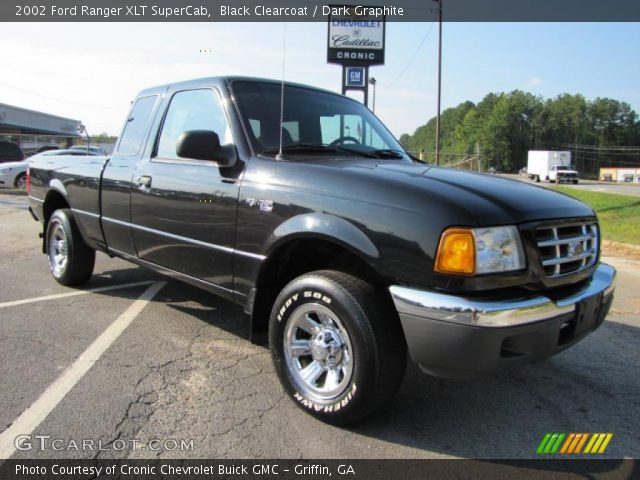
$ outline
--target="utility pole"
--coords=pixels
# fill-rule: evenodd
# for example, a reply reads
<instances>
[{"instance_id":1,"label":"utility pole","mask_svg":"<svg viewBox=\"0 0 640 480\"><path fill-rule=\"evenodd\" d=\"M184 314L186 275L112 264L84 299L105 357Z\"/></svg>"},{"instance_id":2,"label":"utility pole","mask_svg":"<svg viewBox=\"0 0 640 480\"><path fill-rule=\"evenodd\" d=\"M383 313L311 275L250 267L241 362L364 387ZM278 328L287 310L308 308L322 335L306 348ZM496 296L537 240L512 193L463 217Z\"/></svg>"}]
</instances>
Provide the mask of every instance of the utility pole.
<instances>
[{"instance_id":1,"label":"utility pole","mask_svg":"<svg viewBox=\"0 0 640 480\"><path fill-rule=\"evenodd\" d=\"M440 134L441 100L441 78L442 56L442 0L435 0L438 4L439 29L438 52L438 71L437 94L437 106L436 129L436 147L435 145L436 166L440 165Z\"/></svg>"},{"instance_id":2,"label":"utility pole","mask_svg":"<svg viewBox=\"0 0 640 480\"><path fill-rule=\"evenodd\" d=\"M375 109L376 89L376 85L377 81L374 76L369 79L369 84L371 84L373 88L373 95L372 108L372 112L375 113Z\"/></svg>"}]
</instances>

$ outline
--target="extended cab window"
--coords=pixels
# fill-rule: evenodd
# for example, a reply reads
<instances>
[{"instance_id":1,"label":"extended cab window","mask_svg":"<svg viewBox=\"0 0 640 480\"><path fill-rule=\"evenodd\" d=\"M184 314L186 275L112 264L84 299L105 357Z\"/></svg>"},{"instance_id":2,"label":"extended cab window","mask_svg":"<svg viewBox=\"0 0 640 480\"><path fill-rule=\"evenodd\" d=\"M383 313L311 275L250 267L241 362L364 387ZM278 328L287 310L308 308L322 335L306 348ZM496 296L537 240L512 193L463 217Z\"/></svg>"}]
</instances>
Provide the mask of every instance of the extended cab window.
<instances>
[{"instance_id":1,"label":"extended cab window","mask_svg":"<svg viewBox=\"0 0 640 480\"><path fill-rule=\"evenodd\" d=\"M118 155L136 155L139 151L144 140L144 136L157 96L149 96L140 98L135 102L121 136L117 151Z\"/></svg>"},{"instance_id":2,"label":"extended cab window","mask_svg":"<svg viewBox=\"0 0 640 480\"><path fill-rule=\"evenodd\" d=\"M164 159L179 159L176 152L178 139L183 132L195 130L206 130L215 132L218 136L222 145L233 143L227 118L222 106L220 98L216 91L208 89L177 92L173 97L170 104L163 124L158 143L156 157Z\"/></svg>"}]
</instances>

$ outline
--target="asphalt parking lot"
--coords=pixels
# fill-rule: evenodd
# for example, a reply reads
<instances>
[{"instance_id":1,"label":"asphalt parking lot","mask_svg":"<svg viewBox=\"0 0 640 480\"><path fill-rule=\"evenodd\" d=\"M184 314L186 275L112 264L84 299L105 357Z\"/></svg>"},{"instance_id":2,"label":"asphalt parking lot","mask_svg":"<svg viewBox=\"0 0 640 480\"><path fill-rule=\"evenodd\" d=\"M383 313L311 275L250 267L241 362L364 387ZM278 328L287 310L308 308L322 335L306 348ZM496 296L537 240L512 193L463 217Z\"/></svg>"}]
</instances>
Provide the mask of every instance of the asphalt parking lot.
<instances>
[{"instance_id":1,"label":"asphalt parking lot","mask_svg":"<svg viewBox=\"0 0 640 480\"><path fill-rule=\"evenodd\" d=\"M0 195L0 446L13 425L30 426L28 433L62 440L42 450L35 440L31 450L9 452L16 458L148 458L163 457L228 458L536 458L536 449L546 432L613 432L613 438L602 458L640 457L640 381L640 301L637 294L640 283L639 263L622 259L605 259L619 267L617 299L605 325L578 345L545 362L489 378L470 381L448 381L427 377L411 364L397 397L380 416L347 430L325 425L304 413L284 396L272 367L268 349L245 341L248 324L239 307L195 288L159 276L122 261L99 254L94 277L81 293L58 285L49 275L46 257L40 253L38 226L25 210L26 198ZM58 381L71 367L85 368L65 390ZM31 406L44 396L42 422ZM69 444L92 441L94 449L69 449ZM104 332L112 332L116 322L121 330L106 343ZM158 291L153 298L140 298L154 288ZM120 446L135 439L135 449ZM186 449L178 448L182 439Z\"/></svg>"}]
</instances>

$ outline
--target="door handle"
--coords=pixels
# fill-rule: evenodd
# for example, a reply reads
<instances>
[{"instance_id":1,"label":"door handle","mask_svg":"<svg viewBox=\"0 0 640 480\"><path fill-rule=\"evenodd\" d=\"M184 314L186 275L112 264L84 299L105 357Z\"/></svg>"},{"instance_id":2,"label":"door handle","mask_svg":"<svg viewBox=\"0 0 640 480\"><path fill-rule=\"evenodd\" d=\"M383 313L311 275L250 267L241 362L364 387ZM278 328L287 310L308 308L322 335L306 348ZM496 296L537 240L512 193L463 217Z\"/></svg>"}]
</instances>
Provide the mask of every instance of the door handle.
<instances>
[{"instance_id":1,"label":"door handle","mask_svg":"<svg viewBox=\"0 0 640 480\"><path fill-rule=\"evenodd\" d=\"M138 187L147 188L151 187L152 177L150 176L143 175L139 177L137 181Z\"/></svg>"}]
</instances>

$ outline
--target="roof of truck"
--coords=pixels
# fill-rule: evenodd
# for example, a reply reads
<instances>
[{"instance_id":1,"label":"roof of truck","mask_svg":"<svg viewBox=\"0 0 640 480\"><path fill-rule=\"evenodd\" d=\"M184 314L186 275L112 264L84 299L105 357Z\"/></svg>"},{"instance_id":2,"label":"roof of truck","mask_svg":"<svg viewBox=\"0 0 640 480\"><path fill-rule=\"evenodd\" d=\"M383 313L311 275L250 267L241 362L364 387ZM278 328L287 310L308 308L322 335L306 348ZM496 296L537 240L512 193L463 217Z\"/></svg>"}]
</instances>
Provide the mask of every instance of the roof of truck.
<instances>
[{"instance_id":1,"label":"roof of truck","mask_svg":"<svg viewBox=\"0 0 640 480\"><path fill-rule=\"evenodd\" d=\"M162 94L166 92L186 89L207 87L218 86L218 87L227 86L236 81L242 81L281 84L282 80L255 77L241 76L217 76L213 77L206 77L188 80L150 87L141 91L135 98L155 94ZM340 95L339 93L305 84L285 81L285 85L312 89L336 95Z\"/></svg>"}]
</instances>

